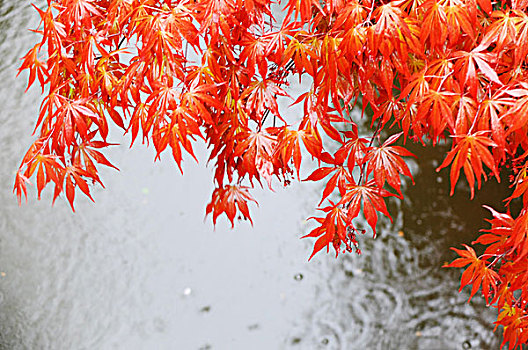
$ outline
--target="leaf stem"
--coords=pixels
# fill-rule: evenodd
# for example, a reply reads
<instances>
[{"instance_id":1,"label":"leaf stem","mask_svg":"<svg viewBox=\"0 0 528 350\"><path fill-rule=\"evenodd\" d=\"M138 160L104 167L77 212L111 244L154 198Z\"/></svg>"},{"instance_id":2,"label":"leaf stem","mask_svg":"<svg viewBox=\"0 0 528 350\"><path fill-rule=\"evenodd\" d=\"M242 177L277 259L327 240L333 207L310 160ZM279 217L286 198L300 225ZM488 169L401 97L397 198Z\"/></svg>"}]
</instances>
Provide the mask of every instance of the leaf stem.
<instances>
[{"instance_id":1,"label":"leaf stem","mask_svg":"<svg viewBox=\"0 0 528 350\"><path fill-rule=\"evenodd\" d=\"M373 134L368 146L367 149L371 148L375 138L378 136L381 131L381 126L382 118L380 117L375 131L374 134ZM361 169L360 177L358 181L358 185L361 185L365 172L366 166L366 162L363 162ZM366 179L363 181L365 182L368 180Z\"/></svg>"}]
</instances>

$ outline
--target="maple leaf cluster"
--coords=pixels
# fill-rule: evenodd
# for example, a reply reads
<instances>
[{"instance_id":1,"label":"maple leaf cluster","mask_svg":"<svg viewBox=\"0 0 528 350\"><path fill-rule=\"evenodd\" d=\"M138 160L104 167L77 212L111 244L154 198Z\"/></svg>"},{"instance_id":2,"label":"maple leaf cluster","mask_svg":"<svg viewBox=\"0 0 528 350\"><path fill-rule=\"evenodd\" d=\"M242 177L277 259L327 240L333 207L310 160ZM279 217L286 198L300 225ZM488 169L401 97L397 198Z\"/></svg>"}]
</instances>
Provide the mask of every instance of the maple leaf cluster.
<instances>
[{"instance_id":1,"label":"maple leaf cluster","mask_svg":"<svg viewBox=\"0 0 528 350\"><path fill-rule=\"evenodd\" d=\"M206 211L215 221L224 213L233 225L236 218L251 219L248 204L254 200L250 192L255 184L289 183L293 179L301 180L300 170L303 160L314 159L318 168L304 180L325 183L313 230L306 237L316 238L312 256L331 244L336 252L359 250L356 237L365 231L357 227L356 218L363 216L375 235L379 213L390 218L386 203L388 197L402 198L402 177L413 178L403 158L413 155L395 142L435 143L451 139L452 147L438 170L449 167L452 194L462 170L472 192L491 176L499 180L500 169L511 173L512 195L506 199L504 214L492 210L491 227L474 242L488 246L480 257L469 245L450 266L465 267L460 286L472 285L471 298L480 289L488 303L499 310L497 324L503 327L504 340L511 350L528 341L528 0L418 0L381 1L377 0L290 0L279 5L285 11L277 16L270 0L48 0L45 9L36 8L42 21L36 31L42 38L25 56L19 71L29 70L29 86L38 81L44 95L35 129L37 138L23 158L13 186L18 197L27 196L27 183L35 174L38 197L47 185L54 186L53 200L64 193L73 210L76 192L80 191L91 199L91 185L101 183L97 168L101 165L114 167L104 155L110 125L119 127L135 141L139 136L144 143L153 143L157 160L165 151L171 154L180 169L185 153L195 158L192 147L201 140L209 147L209 160L214 166L214 190ZM372 112L371 135L361 135L350 111L358 104ZM296 118L279 109L279 97L303 106L304 113ZM287 88L293 77L306 82L300 96L290 96ZM512 216L508 209L512 200L524 203L520 214Z\"/></svg>"}]
</instances>

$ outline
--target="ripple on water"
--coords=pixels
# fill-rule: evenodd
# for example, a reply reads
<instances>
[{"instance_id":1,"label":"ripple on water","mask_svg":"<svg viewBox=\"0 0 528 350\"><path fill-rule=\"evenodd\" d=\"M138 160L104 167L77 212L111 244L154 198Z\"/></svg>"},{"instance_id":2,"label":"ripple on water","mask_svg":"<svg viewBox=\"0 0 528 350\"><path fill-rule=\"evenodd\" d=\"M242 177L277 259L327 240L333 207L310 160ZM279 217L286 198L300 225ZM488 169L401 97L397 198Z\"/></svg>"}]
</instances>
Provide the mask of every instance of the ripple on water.
<instances>
[{"instance_id":1,"label":"ripple on water","mask_svg":"<svg viewBox=\"0 0 528 350\"><path fill-rule=\"evenodd\" d=\"M434 171L427 160L416 179L416 188L408 188L408 199L402 204L392 204L395 219L392 225L385 219L378 229L378 237L374 240L369 237L361 237L362 256L345 255L336 260L324 257L324 268L314 273L322 274L326 283L320 290L310 311L306 313L307 322L299 320L289 338L302 339L303 344L318 344L323 336L330 339L327 349L467 349L471 348L486 349L499 348L499 335L493 332L494 310L486 308L481 298L474 298L471 303L467 303L468 292L458 293L460 271L440 268L445 261L452 259L448 247L459 244L463 232L477 232L479 226L473 227L471 223L479 221L468 217L465 211L479 214L480 203L470 202L464 198L456 200L465 202L456 205L465 208L463 217L450 205L448 197L439 194L438 186L445 186L449 182L428 177L428 173ZM436 188L431 182L438 184Z\"/></svg>"}]
</instances>

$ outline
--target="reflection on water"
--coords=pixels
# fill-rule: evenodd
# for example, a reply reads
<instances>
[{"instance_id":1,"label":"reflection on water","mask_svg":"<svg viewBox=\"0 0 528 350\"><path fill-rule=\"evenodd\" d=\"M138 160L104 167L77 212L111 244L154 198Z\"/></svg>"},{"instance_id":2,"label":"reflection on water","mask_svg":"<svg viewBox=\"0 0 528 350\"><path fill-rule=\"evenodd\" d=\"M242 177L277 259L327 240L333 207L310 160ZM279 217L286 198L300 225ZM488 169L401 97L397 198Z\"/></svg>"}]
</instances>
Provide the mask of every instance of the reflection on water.
<instances>
[{"instance_id":1,"label":"reflection on water","mask_svg":"<svg viewBox=\"0 0 528 350\"><path fill-rule=\"evenodd\" d=\"M361 241L362 256L347 255L338 259L320 254L310 263L305 262L313 242L297 240L308 229L302 220L310 214L321 190L304 184L273 193L259 192L260 207L255 213L255 228L243 223L235 232L221 225L213 232L209 221L203 222L204 207L210 194L211 172L190 162L185 167L186 177L179 177L176 167L168 162L152 165L152 153L141 148L130 151L125 147L112 150L108 156L122 169L118 174L112 170L102 172L107 190L94 189L95 205L79 197L78 214L72 214L66 204L59 199L53 208L49 205L49 192L41 203L33 200L19 208L11 192L13 173L27 146L40 100L36 89L25 95L23 79L14 80L19 59L37 38L25 29L38 19L28 3L0 1L0 92L3 98L0 135L0 331L0 349L426 349L492 349L498 347L497 335L492 333L493 311L486 309L479 298L467 304L467 293L458 294L459 271L439 268L443 263L453 258L448 247L473 240L482 222L481 202L491 203L492 198L503 198L490 186L471 203L463 189L453 198L448 198L448 172L434 173L438 156L418 149L421 164L413 164L416 186L408 188L405 202L390 204L395 224L386 223L376 240L364 236Z\"/></svg>"}]
</instances>

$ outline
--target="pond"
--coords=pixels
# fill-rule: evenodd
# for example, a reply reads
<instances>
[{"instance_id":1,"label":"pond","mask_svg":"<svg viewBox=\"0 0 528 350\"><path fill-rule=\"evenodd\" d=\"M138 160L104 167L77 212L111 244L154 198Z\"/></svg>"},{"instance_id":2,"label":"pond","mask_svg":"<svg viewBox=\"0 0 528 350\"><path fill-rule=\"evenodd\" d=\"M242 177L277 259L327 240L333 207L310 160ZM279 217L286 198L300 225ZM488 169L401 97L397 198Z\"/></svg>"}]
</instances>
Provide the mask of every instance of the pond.
<instances>
[{"instance_id":1,"label":"pond","mask_svg":"<svg viewBox=\"0 0 528 350\"><path fill-rule=\"evenodd\" d=\"M367 235L360 238L362 256L326 256L321 253L308 263L312 242L298 238L310 231L305 219L311 216L321 190L317 185L302 183L270 191L257 191L260 208L253 208L254 226L242 222L233 230L223 222L213 229L210 218L204 220L205 206L212 190L211 169L187 160L183 177L169 159L153 164L153 151L137 145L130 149L117 133L113 137L124 144L107 152L121 171L103 170L102 177L106 189L94 189L95 204L79 196L76 202L76 213L72 213L65 200L60 197L52 208L48 189L39 203L32 192L28 203L19 207L12 192L14 173L29 144L41 99L36 88L25 94L25 78L15 79L19 61L37 37L26 29L36 25L37 15L28 3L0 0L0 91L2 98L0 146L0 349L498 349L499 333L493 333L494 310L487 310L480 297L467 304L468 291L458 293L460 270L440 268L455 256L448 248L472 241L483 222L482 203L498 206L504 188L488 184L472 202L463 187L450 198L447 170L437 174L434 170L441 160L442 149L425 150L417 147L418 161L411 163L416 185L406 187L406 200L389 205L395 223L382 222L376 240Z\"/></svg>"}]
</instances>

